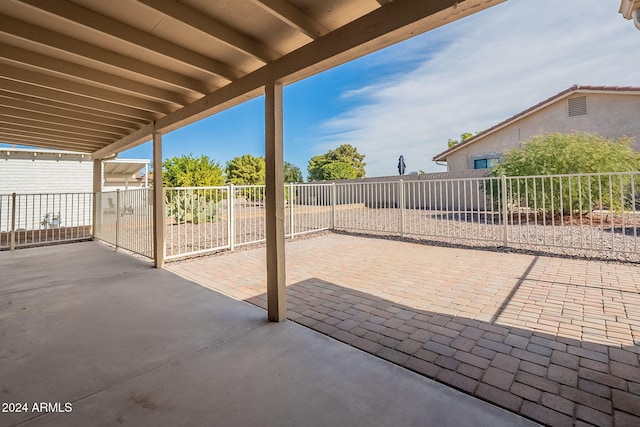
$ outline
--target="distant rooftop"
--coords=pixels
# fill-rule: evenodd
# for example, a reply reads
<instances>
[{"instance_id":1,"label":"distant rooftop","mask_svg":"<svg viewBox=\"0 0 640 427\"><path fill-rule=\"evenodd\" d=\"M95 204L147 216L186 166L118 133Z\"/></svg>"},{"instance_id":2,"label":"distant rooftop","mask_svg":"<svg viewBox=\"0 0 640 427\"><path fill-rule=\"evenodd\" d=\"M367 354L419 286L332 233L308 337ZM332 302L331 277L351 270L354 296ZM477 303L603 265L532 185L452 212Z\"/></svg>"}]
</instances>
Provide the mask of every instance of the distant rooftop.
<instances>
[{"instance_id":1,"label":"distant rooftop","mask_svg":"<svg viewBox=\"0 0 640 427\"><path fill-rule=\"evenodd\" d=\"M627 94L640 95L640 86L604 86L582 85L574 85L569 88L560 92L521 112L471 137L440 153L433 157L433 161L445 161L448 155L453 152L468 145L485 136L496 131L517 120L535 112L563 98L565 98L575 93L606 93Z\"/></svg>"}]
</instances>

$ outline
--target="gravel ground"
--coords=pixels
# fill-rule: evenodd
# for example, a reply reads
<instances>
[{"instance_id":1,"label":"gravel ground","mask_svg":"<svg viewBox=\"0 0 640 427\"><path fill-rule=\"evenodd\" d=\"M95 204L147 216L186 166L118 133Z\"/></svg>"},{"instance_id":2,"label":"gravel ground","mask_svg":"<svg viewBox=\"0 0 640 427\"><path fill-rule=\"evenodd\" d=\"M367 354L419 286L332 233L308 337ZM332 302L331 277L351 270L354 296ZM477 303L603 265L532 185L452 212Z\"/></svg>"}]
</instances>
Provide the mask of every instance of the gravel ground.
<instances>
[{"instance_id":1,"label":"gravel ground","mask_svg":"<svg viewBox=\"0 0 640 427\"><path fill-rule=\"evenodd\" d=\"M336 213L336 231L363 234L385 238L398 239L403 238L420 243L513 251L611 261L640 263L640 217L629 215L602 219L596 215L589 217L547 220L544 225L539 217L537 225L533 218L521 218L521 223L507 224L508 244L504 244L504 225L497 223L499 219L489 215L475 214L454 214L442 212L418 210L405 210L402 222L400 209L371 209L361 206L340 207ZM229 245L226 238L227 224L225 218L213 223L170 225L167 230L167 256ZM264 215L261 209L239 218L236 222L235 245L240 248L243 244L254 244L264 239ZM315 207L317 208L296 211L294 231L302 233L330 228L332 220L331 207ZM290 233L288 211L285 215L286 235ZM399 231L403 222L405 232L403 236ZM304 234L295 234L300 239Z\"/></svg>"}]
</instances>

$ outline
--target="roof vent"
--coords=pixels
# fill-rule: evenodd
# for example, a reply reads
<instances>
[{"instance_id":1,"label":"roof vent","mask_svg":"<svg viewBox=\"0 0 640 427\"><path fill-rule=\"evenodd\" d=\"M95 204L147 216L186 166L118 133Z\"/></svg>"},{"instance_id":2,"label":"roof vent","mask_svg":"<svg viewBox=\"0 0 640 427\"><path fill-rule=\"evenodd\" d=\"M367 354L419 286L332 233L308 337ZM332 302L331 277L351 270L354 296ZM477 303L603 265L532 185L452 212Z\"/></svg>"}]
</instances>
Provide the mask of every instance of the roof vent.
<instances>
[{"instance_id":1,"label":"roof vent","mask_svg":"<svg viewBox=\"0 0 640 427\"><path fill-rule=\"evenodd\" d=\"M582 115L587 115L587 100L585 95L580 97L572 98L568 99L568 113L569 117L577 116Z\"/></svg>"}]
</instances>

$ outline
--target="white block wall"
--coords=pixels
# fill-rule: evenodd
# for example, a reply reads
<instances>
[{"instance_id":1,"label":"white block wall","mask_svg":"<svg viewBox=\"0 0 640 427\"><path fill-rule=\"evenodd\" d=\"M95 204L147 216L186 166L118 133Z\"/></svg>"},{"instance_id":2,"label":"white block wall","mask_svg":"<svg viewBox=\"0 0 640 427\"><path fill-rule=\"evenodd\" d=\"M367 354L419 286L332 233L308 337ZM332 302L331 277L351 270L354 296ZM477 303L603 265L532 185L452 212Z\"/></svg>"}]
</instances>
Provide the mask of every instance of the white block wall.
<instances>
[{"instance_id":1,"label":"white block wall","mask_svg":"<svg viewBox=\"0 0 640 427\"><path fill-rule=\"evenodd\" d=\"M62 193L93 192L92 180L93 174L93 163L88 159L84 161L74 160L37 159L37 157L32 160L21 158L0 158L0 194L23 193L35 194L44 193Z\"/></svg>"},{"instance_id":2,"label":"white block wall","mask_svg":"<svg viewBox=\"0 0 640 427\"><path fill-rule=\"evenodd\" d=\"M90 195L68 195L52 197L38 196L24 196L29 194L91 193L93 189L93 164L90 160L39 158L37 156L32 159L15 157L0 158L0 231L8 231L11 227L11 220L10 197L11 193L16 193L21 196L17 204L16 229L31 230L42 228L41 222L47 213L61 214L62 219L61 226L66 227L81 226L91 224L92 204Z\"/></svg>"}]
</instances>

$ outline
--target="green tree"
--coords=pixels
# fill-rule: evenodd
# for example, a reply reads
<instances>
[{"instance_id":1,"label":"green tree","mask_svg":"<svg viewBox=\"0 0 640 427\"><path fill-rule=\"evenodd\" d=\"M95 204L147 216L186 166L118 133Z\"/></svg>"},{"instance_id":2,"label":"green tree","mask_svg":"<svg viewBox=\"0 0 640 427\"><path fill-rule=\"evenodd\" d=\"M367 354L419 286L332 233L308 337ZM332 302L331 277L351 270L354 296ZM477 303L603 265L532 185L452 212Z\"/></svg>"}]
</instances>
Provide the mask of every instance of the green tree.
<instances>
[{"instance_id":1,"label":"green tree","mask_svg":"<svg viewBox=\"0 0 640 427\"><path fill-rule=\"evenodd\" d=\"M303 177L300 168L290 163L285 161L284 164L284 179L285 183L298 183L303 181Z\"/></svg>"},{"instance_id":2,"label":"green tree","mask_svg":"<svg viewBox=\"0 0 640 427\"><path fill-rule=\"evenodd\" d=\"M216 186L223 185L225 180L222 168L219 163L205 155L197 158L192 154L167 159L162 163L163 173L163 186L168 187L210 186Z\"/></svg>"},{"instance_id":3,"label":"green tree","mask_svg":"<svg viewBox=\"0 0 640 427\"><path fill-rule=\"evenodd\" d=\"M332 162L323 165L320 169L320 173L324 180L352 179L357 178L356 169L351 165L347 163L343 162Z\"/></svg>"},{"instance_id":4,"label":"green tree","mask_svg":"<svg viewBox=\"0 0 640 427\"><path fill-rule=\"evenodd\" d=\"M228 161L226 165L226 173L228 181L234 184L241 185L261 185L265 183L265 159L262 157L256 157L249 154L245 154Z\"/></svg>"},{"instance_id":5,"label":"green tree","mask_svg":"<svg viewBox=\"0 0 640 427\"><path fill-rule=\"evenodd\" d=\"M460 139L459 140L453 139L448 139L447 143L449 148L451 148L463 141L472 137L474 135L468 132L465 132L460 135Z\"/></svg>"},{"instance_id":6,"label":"green tree","mask_svg":"<svg viewBox=\"0 0 640 427\"><path fill-rule=\"evenodd\" d=\"M364 161L365 155L359 153L356 147L347 144L343 144L334 150L331 150L324 154L312 157L309 161L308 166L308 181L315 181L332 179L358 178L364 177L366 173L365 170L366 163ZM325 166L330 164L339 164L336 166ZM334 177L339 175L339 178Z\"/></svg>"},{"instance_id":7,"label":"green tree","mask_svg":"<svg viewBox=\"0 0 640 427\"><path fill-rule=\"evenodd\" d=\"M629 147L629 139L610 140L596 134L588 133L550 133L534 137L523 143L523 148L510 151L505 154L504 162L497 165L491 171L491 176L541 176L537 178L524 178L510 181L510 194L527 194L530 208L535 207L540 210L543 206L547 211L552 207L557 213L566 214L572 211L587 211L594 207L589 205L601 201L610 209L620 210L630 201L620 196L627 194L631 178L623 176L612 178L608 175L596 175L589 178L566 177L544 178L549 175L588 174L615 172L640 171L640 156ZM493 188L494 197L500 197L501 189L499 183L494 181ZM511 200L507 202L514 205L522 205L522 200Z\"/></svg>"}]
</instances>

